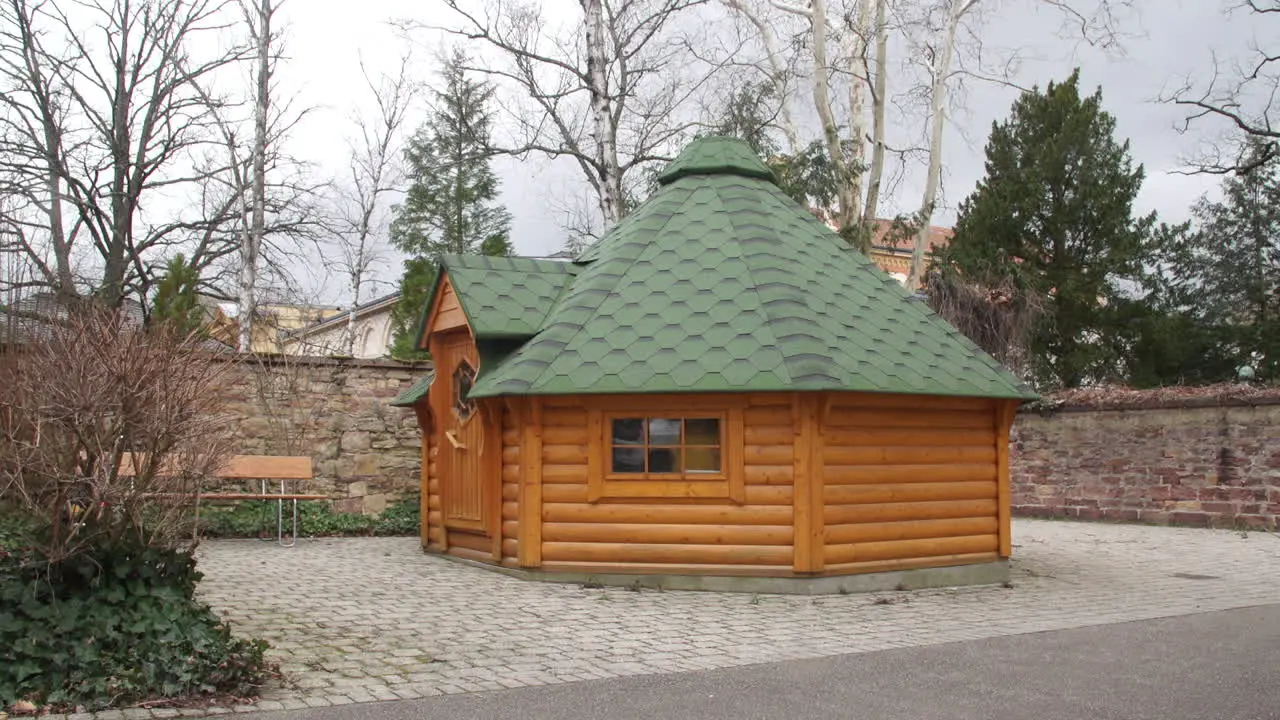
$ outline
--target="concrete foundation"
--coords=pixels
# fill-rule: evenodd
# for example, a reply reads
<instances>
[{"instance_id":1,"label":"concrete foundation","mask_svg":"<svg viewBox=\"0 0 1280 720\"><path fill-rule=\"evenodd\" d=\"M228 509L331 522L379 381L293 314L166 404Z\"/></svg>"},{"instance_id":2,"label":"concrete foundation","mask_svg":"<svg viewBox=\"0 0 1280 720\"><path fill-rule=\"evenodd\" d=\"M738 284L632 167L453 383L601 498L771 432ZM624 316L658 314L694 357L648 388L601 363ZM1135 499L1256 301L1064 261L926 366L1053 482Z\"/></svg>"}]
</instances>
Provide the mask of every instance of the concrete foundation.
<instances>
[{"instance_id":1,"label":"concrete foundation","mask_svg":"<svg viewBox=\"0 0 1280 720\"><path fill-rule=\"evenodd\" d=\"M559 583L666 590L748 593L755 594L821 595L862 593L946 587L1001 584L1009 581L1010 571L1008 560L985 563L873 573L818 577L763 577L656 574L547 572L539 570L504 567L432 552L433 555L524 580Z\"/></svg>"}]
</instances>

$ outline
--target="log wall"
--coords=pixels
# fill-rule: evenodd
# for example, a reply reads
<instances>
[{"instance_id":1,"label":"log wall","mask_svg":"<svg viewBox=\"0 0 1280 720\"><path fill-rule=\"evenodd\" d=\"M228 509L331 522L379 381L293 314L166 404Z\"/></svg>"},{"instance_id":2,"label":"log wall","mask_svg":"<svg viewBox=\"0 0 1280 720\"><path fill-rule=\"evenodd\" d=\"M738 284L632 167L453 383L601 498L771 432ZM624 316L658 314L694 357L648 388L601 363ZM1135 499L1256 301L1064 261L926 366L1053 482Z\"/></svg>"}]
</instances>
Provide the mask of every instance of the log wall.
<instances>
[{"instance_id":1,"label":"log wall","mask_svg":"<svg viewBox=\"0 0 1280 720\"><path fill-rule=\"evenodd\" d=\"M548 398L542 401L541 566L548 570L608 569L612 571L663 572L692 571L727 574L786 574L792 562L794 530L792 520L793 437L789 396L778 394L753 398L743 412L744 501L739 504L726 499L686 498L588 501L588 413L581 398Z\"/></svg>"},{"instance_id":2,"label":"log wall","mask_svg":"<svg viewBox=\"0 0 1280 720\"><path fill-rule=\"evenodd\" d=\"M824 571L828 573L867 572L897 568L984 562L999 557L1001 534L1001 493L999 487L1001 439L999 403L974 399L912 398L846 393L832 395L826 402L822 426Z\"/></svg>"}]
</instances>

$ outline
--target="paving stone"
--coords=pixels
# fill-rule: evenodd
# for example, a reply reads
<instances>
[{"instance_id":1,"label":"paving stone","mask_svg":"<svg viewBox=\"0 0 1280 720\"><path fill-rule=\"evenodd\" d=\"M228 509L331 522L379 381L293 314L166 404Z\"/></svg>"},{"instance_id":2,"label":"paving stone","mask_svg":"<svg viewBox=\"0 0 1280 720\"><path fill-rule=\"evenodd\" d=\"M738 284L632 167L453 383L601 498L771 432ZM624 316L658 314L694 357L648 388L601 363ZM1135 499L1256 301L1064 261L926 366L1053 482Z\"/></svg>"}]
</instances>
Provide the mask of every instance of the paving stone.
<instances>
[{"instance_id":1,"label":"paving stone","mask_svg":"<svg viewBox=\"0 0 1280 720\"><path fill-rule=\"evenodd\" d=\"M1280 596L1280 543L1270 534L1178 528L1015 520L1012 589L985 587L820 597L600 590L524 581L422 554L415 538L359 538L300 541L292 550L243 541L207 541L200 546L200 597L230 621L237 635L271 639L270 657L285 664L290 683L267 691L257 709L327 706L340 697L351 703L629 675L731 667L745 664L924 645L1229 609L1273 602ZM287 576L297 580L283 586L272 579Z\"/></svg>"}]
</instances>

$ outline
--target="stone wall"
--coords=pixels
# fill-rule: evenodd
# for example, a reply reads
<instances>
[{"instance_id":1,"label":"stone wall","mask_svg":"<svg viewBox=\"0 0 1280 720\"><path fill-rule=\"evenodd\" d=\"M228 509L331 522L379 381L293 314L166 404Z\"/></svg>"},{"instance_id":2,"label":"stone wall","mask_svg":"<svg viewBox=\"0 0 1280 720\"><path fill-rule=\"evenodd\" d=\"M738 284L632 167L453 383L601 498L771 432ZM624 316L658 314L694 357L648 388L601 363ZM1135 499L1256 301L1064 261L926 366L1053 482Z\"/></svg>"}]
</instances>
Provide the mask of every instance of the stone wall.
<instances>
[{"instance_id":1,"label":"stone wall","mask_svg":"<svg viewBox=\"0 0 1280 720\"><path fill-rule=\"evenodd\" d=\"M1135 521L1163 524L1275 529L1280 518L1280 403L1271 399L1250 404L1215 401L1172 402L1139 407L1099 409L1065 407L1043 415L1034 411L1020 412L1014 424L1010 458L1014 514L1023 516Z\"/></svg>"},{"instance_id":2,"label":"stone wall","mask_svg":"<svg viewBox=\"0 0 1280 720\"><path fill-rule=\"evenodd\" d=\"M313 459L316 479L306 485L307 491L332 496L338 509L350 512L379 513L390 501L419 489L421 435L413 411L389 406L388 402L428 370L429 364L408 364L390 361L271 356L263 359L240 359L227 394L230 412L237 418L236 453L241 454L280 455L310 455Z\"/></svg>"}]
</instances>

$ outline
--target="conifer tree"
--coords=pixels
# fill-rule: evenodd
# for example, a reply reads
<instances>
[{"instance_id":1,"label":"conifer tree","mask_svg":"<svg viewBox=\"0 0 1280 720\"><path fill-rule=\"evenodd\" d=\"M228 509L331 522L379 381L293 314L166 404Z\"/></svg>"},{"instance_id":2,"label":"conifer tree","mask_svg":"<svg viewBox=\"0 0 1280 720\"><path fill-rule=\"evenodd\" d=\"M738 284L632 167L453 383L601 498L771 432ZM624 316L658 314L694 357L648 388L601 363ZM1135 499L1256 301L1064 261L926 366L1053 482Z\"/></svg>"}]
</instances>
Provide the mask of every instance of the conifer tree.
<instances>
[{"instance_id":1,"label":"conifer tree","mask_svg":"<svg viewBox=\"0 0 1280 720\"><path fill-rule=\"evenodd\" d=\"M430 116L409 140L405 153L411 184L402 203L395 208L390 234L392 244L407 255L400 285L401 297L392 314L396 329L392 355L411 358L421 316L438 268L436 258L443 254L511 255L512 249L509 238L510 213L496 202L500 185L491 167L491 85L472 78L467 71L468 57L457 50L447 60L441 72L441 87L433 92L435 101Z\"/></svg>"},{"instance_id":2,"label":"conifer tree","mask_svg":"<svg viewBox=\"0 0 1280 720\"><path fill-rule=\"evenodd\" d=\"M1033 373L1047 387L1075 387L1088 382L1111 379L1120 369L1119 344L1113 341L1121 325L1115 308L1123 304L1141 272L1155 216L1133 217L1133 205L1145 172L1131 161L1128 142L1114 139L1115 119L1102 109L1101 90L1081 98L1078 71L1063 82L1029 90L1016 101L1008 120L994 123L986 149L986 175L960 207L954 239L938 259L939 266L972 282L996 287L1008 280L1041 302L1043 310L1032 331L1029 346Z\"/></svg>"}]
</instances>

